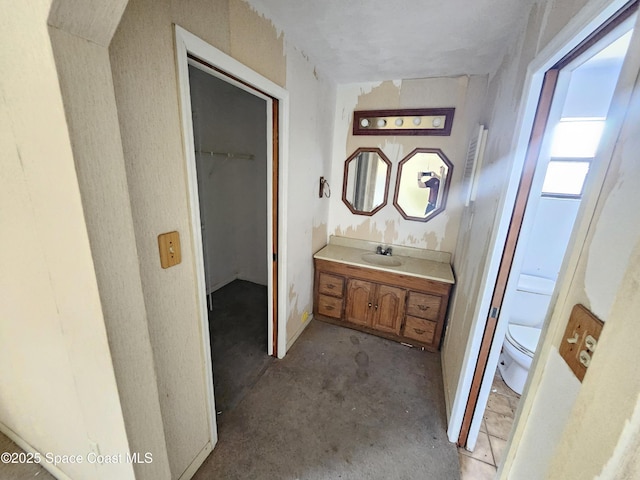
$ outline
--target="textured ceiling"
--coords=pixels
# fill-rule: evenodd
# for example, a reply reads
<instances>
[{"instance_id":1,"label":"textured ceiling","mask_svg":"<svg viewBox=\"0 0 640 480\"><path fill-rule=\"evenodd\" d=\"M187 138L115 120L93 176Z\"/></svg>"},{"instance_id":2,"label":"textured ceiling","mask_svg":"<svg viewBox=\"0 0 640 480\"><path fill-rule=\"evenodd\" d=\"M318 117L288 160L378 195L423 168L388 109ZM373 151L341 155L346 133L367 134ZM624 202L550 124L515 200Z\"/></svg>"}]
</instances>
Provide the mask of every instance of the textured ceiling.
<instances>
[{"instance_id":1,"label":"textured ceiling","mask_svg":"<svg viewBox=\"0 0 640 480\"><path fill-rule=\"evenodd\" d=\"M323 74L338 83L444 76L463 74L491 74L500 63L505 50L516 29L521 28L534 0L247 0L257 11L273 21L274 25L285 33L285 38L302 51Z\"/></svg>"}]
</instances>

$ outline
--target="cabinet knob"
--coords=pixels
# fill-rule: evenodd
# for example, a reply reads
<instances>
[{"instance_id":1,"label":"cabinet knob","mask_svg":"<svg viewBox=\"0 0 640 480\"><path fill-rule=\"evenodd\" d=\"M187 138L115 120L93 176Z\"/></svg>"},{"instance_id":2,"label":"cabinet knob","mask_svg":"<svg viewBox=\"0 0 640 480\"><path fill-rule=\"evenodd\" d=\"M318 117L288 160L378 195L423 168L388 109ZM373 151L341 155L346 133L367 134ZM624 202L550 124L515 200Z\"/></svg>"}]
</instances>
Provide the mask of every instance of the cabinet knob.
<instances>
[{"instance_id":1,"label":"cabinet knob","mask_svg":"<svg viewBox=\"0 0 640 480\"><path fill-rule=\"evenodd\" d=\"M371 308L372 307L372 303L368 303L368 307Z\"/></svg>"},{"instance_id":2,"label":"cabinet knob","mask_svg":"<svg viewBox=\"0 0 640 480\"><path fill-rule=\"evenodd\" d=\"M420 329L418 329L414 328L414 332L419 335L421 335L425 333L427 331Z\"/></svg>"},{"instance_id":3,"label":"cabinet knob","mask_svg":"<svg viewBox=\"0 0 640 480\"><path fill-rule=\"evenodd\" d=\"M379 306L377 305L376 304L374 308L377 309L378 309Z\"/></svg>"},{"instance_id":4,"label":"cabinet knob","mask_svg":"<svg viewBox=\"0 0 640 480\"><path fill-rule=\"evenodd\" d=\"M335 285L331 284L327 284L327 288L330 289L334 289L335 287Z\"/></svg>"},{"instance_id":5,"label":"cabinet knob","mask_svg":"<svg viewBox=\"0 0 640 480\"><path fill-rule=\"evenodd\" d=\"M429 307L430 306L422 305L418 305L418 308L422 311L426 311Z\"/></svg>"}]
</instances>

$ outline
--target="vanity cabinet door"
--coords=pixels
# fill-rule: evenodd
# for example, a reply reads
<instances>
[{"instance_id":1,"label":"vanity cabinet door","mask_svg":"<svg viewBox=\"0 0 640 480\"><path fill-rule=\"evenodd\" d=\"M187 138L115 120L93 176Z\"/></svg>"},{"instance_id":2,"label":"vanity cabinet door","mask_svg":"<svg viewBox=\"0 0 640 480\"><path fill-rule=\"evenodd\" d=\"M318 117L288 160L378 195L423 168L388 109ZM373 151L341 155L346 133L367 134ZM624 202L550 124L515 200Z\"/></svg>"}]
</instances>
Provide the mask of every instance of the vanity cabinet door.
<instances>
[{"instance_id":1,"label":"vanity cabinet door","mask_svg":"<svg viewBox=\"0 0 640 480\"><path fill-rule=\"evenodd\" d=\"M373 328L377 330L398 335L400 330L405 311L405 306L406 290L385 285L378 285L374 302L373 319Z\"/></svg>"},{"instance_id":2,"label":"vanity cabinet door","mask_svg":"<svg viewBox=\"0 0 640 480\"><path fill-rule=\"evenodd\" d=\"M358 325L367 326L371 326L371 319L374 296L375 284L357 279L348 279L347 286L347 292L345 314L345 320Z\"/></svg>"}]
</instances>

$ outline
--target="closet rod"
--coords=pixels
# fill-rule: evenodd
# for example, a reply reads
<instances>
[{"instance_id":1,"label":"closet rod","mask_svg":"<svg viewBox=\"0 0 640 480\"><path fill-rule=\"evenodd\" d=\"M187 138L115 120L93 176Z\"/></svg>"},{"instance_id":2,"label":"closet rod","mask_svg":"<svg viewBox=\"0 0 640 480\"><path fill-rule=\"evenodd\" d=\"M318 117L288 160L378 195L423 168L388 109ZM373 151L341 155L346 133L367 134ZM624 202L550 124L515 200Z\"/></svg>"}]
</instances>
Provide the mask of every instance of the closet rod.
<instances>
[{"instance_id":1,"label":"closet rod","mask_svg":"<svg viewBox=\"0 0 640 480\"><path fill-rule=\"evenodd\" d=\"M212 156L224 156L228 158L233 158L251 160L255 159L253 154L236 153L228 152L221 152L205 151L199 150L195 152L197 153L204 154Z\"/></svg>"}]
</instances>

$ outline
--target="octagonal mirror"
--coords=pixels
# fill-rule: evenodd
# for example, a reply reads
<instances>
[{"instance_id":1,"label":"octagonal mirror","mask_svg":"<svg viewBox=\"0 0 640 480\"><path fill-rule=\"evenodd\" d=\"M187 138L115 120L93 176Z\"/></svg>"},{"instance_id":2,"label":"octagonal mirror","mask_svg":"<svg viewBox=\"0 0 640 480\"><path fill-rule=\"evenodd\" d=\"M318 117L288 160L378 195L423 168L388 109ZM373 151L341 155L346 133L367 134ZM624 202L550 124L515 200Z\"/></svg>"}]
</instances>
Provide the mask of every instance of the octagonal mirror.
<instances>
[{"instance_id":1,"label":"octagonal mirror","mask_svg":"<svg viewBox=\"0 0 640 480\"><path fill-rule=\"evenodd\" d=\"M444 211L453 167L451 163L440 149L418 148L413 151L399 163L394 198L394 205L405 219L425 222Z\"/></svg>"},{"instance_id":2,"label":"octagonal mirror","mask_svg":"<svg viewBox=\"0 0 640 480\"><path fill-rule=\"evenodd\" d=\"M343 201L353 214L372 215L385 206L387 202L391 164L379 148L358 148L345 162L343 184Z\"/></svg>"}]
</instances>

